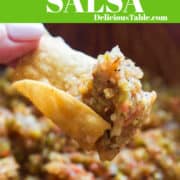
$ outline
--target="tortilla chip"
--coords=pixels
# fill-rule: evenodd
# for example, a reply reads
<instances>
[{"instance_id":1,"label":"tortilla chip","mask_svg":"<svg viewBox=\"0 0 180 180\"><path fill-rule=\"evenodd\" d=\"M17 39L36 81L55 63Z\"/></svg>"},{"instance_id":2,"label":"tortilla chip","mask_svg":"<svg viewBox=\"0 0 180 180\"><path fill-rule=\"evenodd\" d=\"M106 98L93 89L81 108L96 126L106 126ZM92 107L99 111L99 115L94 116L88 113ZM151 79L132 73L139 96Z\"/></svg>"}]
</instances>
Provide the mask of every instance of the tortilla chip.
<instances>
[{"instance_id":1,"label":"tortilla chip","mask_svg":"<svg viewBox=\"0 0 180 180\"><path fill-rule=\"evenodd\" d=\"M59 101L64 103L64 107L68 101L57 100L55 96L61 96L49 90L38 90L36 96L46 105L42 105L34 98L29 97L35 105L43 109L42 113L49 117L68 134L79 142L81 146L87 149L93 147L98 151L101 159L106 159L111 160L119 151L124 145L128 143L131 138L140 127L146 118L148 118L152 105L156 97L155 92L147 92L143 91L140 79L143 77L143 73L139 67L135 66L134 62L124 56L118 47L113 48L111 52L106 52L105 55L100 55L97 60L81 52L75 50L70 47L60 38L56 38L49 35L44 35L41 39L37 50L19 60L15 70L15 80L26 79L31 79L45 82L61 90L56 92L60 92L65 91L64 94L68 93L73 96L72 98L79 103L81 101L85 103L83 112L87 112L88 115L83 114L84 118L82 122L82 116L77 116L75 112L79 113L78 107L74 106L69 107L72 111L73 115L78 117L65 116L64 121L58 119L59 113L62 108L59 103ZM89 122L89 110L87 111L87 104L92 111L98 112L98 117L103 121L92 121L96 123ZM106 127L108 121L111 126L109 131L104 131L110 126ZM70 120L72 120L74 128L69 126L71 126ZM52 103L50 97L55 99ZM93 119L98 119L97 114ZM51 108L47 109L50 105L52 104ZM23 95L27 95L23 91ZM89 148L88 144L92 145ZM48 101L46 96L50 99ZM47 93L42 95L41 93Z\"/></svg>"},{"instance_id":2,"label":"tortilla chip","mask_svg":"<svg viewBox=\"0 0 180 180\"><path fill-rule=\"evenodd\" d=\"M104 120L95 112L89 107L66 92L58 89L48 84L39 81L29 80L21 80L13 83L13 87L15 87L19 92L32 101L33 104L45 115L49 118L57 125L66 133L73 138L78 141L81 147L89 150L94 148L95 143L104 133L109 127L109 124Z\"/></svg>"},{"instance_id":3,"label":"tortilla chip","mask_svg":"<svg viewBox=\"0 0 180 180\"><path fill-rule=\"evenodd\" d=\"M98 61L93 58L81 52L75 50L70 47L59 37L53 37L49 35L44 35L41 39L39 44L38 49L30 53L19 60L15 68L14 80L28 79L44 81L49 83L58 88L68 92L75 97L79 97L81 94L79 89L84 83L88 79L92 77L92 72L94 65Z\"/></svg>"}]
</instances>

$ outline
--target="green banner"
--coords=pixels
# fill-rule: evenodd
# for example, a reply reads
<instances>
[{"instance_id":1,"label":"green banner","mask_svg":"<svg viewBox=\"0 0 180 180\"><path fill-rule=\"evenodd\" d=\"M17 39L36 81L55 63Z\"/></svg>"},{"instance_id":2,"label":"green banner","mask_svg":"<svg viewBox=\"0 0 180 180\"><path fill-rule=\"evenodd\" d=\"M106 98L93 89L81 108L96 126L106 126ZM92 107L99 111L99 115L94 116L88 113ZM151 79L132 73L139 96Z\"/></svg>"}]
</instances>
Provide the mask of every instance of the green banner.
<instances>
[{"instance_id":1,"label":"green banner","mask_svg":"<svg viewBox=\"0 0 180 180\"><path fill-rule=\"evenodd\" d=\"M0 5L0 22L31 22L68 23L176 23L180 22L180 0L167 1L165 0L1 0Z\"/></svg>"}]
</instances>

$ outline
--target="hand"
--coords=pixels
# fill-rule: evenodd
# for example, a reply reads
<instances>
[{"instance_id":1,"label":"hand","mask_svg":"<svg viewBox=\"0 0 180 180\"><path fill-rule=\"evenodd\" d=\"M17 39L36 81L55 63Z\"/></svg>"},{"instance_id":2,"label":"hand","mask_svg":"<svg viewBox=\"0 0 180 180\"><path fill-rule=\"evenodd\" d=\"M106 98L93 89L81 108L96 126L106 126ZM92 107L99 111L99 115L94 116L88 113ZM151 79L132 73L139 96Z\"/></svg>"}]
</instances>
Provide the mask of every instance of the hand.
<instances>
[{"instance_id":1,"label":"hand","mask_svg":"<svg viewBox=\"0 0 180 180\"><path fill-rule=\"evenodd\" d=\"M0 64L7 64L5 65L12 63L18 58L33 50L37 47L39 40L41 36L45 31L45 29L43 25L42 24L20 23L18 24L0 24Z\"/></svg>"}]
</instances>

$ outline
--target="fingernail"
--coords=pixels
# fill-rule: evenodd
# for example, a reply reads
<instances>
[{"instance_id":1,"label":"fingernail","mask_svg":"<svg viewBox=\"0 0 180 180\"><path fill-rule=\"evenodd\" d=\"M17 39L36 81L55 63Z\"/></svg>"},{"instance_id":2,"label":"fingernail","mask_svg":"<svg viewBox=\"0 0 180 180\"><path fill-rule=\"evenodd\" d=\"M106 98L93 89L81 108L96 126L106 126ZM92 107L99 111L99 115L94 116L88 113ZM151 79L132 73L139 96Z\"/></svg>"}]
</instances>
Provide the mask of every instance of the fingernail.
<instances>
[{"instance_id":1,"label":"fingernail","mask_svg":"<svg viewBox=\"0 0 180 180\"><path fill-rule=\"evenodd\" d=\"M0 24L0 40L4 39L6 36L6 28L4 24Z\"/></svg>"},{"instance_id":2,"label":"fingernail","mask_svg":"<svg viewBox=\"0 0 180 180\"><path fill-rule=\"evenodd\" d=\"M45 31L45 29L43 25L42 24L34 23L18 23L16 24L8 24L6 25L7 31L7 33L10 39L14 41L32 41L39 40L41 36Z\"/></svg>"}]
</instances>

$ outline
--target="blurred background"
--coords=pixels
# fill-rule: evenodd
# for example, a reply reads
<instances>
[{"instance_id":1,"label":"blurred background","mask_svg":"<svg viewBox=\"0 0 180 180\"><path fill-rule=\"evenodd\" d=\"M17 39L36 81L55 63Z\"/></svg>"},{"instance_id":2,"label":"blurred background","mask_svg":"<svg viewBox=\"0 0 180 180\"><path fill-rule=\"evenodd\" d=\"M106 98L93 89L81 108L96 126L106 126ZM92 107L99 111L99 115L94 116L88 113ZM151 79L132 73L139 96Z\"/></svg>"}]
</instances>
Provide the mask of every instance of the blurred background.
<instances>
[{"instance_id":1,"label":"blurred background","mask_svg":"<svg viewBox=\"0 0 180 180\"><path fill-rule=\"evenodd\" d=\"M137 65L149 70L154 74L163 77L166 82L172 84L176 83L180 83L180 24L165 24L101 24L45 24L46 28L54 35L63 37L66 42L72 47L76 49L80 50L90 55L95 57L99 54L103 53L107 50L109 50L116 45L118 45L124 54L135 61Z\"/></svg>"}]
</instances>

